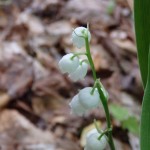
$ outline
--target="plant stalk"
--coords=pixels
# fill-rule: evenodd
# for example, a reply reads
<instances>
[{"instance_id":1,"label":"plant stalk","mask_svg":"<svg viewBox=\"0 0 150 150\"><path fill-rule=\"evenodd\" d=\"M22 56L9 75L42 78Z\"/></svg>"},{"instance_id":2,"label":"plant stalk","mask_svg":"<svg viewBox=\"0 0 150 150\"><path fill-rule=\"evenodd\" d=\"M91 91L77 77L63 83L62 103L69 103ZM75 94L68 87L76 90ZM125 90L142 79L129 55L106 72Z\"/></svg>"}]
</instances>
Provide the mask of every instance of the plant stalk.
<instances>
[{"instance_id":1,"label":"plant stalk","mask_svg":"<svg viewBox=\"0 0 150 150\"><path fill-rule=\"evenodd\" d=\"M100 98L102 102L104 110L106 115L107 127L108 129L111 128L111 124L110 115L109 111L106 97L105 97L103 92L102 89L100 82L99 83L98 81L96 86L98 90ZM90 48L88 38L88 36L86 36L85 39L86 51L88 60L90 64L92 71L94 80L96 83L96 80L98 80L96 73L96 71L94 65L93 60L91 56ZM109 143L111 150L115 150L115 148L112 136L112 131L111 131L106 135L108 135Z\"/></svg>"}]
</instances>

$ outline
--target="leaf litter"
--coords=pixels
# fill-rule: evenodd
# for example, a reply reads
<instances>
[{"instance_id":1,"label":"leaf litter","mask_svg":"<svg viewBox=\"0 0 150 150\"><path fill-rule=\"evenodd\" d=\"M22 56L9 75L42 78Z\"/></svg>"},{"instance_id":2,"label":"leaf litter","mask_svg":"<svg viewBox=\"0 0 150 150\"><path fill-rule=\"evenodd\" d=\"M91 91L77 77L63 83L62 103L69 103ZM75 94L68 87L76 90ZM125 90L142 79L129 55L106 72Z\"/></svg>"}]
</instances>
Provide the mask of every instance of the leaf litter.
<instances>
[{"instance_id":1,"label":"leaf litter","mask_svg":"<svg viewBox=\"0 0 150 150\"><path fill-rule=\"evenodd\" d=\"M0 14L0 71L0 138L0 149L6 150L82 150L81 140L82 135L82 131L92 123L94 116L100 123L103 129L106 127L105 120L105 115L102 108L94 110L85 116L80 118L70 114L70 110L68 105L70 100L80 88L87 86L91 86L93 83L91 70L88 71L88 75L85 80L77 83L73 83L66 77L60 73L57 64L63 54L76 51L71 43L71 36L72 28L79 26L86 26L86 23L89 22L92 35L91 50L97 73L100 77L104 85L108 90L110 99L109 101L110 105L119 105L118 110L130 110L135 117L134 121L130 118L123 124L111 113L114 130L113 134L115 139L116 146L118 150L139 150L138 136L135 134L137 127L137 121L139 121L141 101L143 91L138 68L133 28L132 9L132 0L125 1L121 0L117 0L115 7L110 9L111 0L96 0L84 2L84 0L35 0L31 1L27 0L10 0L10 4L1 5ZM131 121L135 128L130 126ZM116 109L113 110L118 113Z\"/></svg>"}]
</instances>

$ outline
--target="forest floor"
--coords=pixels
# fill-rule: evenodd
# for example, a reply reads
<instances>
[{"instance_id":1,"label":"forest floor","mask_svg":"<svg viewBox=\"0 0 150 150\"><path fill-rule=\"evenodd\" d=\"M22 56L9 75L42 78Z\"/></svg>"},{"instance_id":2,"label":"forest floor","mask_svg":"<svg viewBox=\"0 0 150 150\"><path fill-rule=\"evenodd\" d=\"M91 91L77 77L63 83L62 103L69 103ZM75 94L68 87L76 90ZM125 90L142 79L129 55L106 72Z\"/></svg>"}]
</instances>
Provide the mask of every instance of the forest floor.
<instances>
[{"instance_id":1,"label":"forest floor","mask_svg":"<svg viewBox=\"0 0 150 150\"><path fill-rule=\"evenodd\" d=\"M105 114L102 108L95 109L82 117L74 116L70 114L69 103L71 99L78 91L84 87L93 85L92 73L90 69L84 81L73 83L67 76L62 74L58 68L58 63L62 56L68 53L78 51L72 44L71 39L72 29L81 26L86 26L88 21L90 24L90 30L92 35L91 46L92 55L97 73L109 94L109 105L113 127L113 134L116 146L116 150L139 150L139 122L143 92L137 59L137 54L135 42L133 17L132 10L132 1L118 0L114 2L111 0L22 0L10 0L4 1L0 0L0 82L0 150L79 150L83 149L85 142L85 133L90 129L94 127L93 122L94 117L98 120L102 129L105 129L106 125Z\"/></svg>"}]
</instances>

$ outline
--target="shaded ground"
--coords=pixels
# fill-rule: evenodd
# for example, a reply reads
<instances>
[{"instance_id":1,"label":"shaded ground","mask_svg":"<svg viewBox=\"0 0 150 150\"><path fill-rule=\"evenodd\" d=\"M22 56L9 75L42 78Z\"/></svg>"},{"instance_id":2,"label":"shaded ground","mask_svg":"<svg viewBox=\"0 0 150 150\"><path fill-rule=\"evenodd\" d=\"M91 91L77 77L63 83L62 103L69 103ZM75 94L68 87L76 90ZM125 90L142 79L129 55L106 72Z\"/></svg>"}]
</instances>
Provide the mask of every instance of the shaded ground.
<instances>
[{"instance_id":1,"label":"shaded ground","mask_svg":"<svg viewBox=\"0 0 150 150\"><path fill-rule=\"evenodd\" d=\"M0 106L1 110L0 117L0 146L2 150L80 150L84 144L84 138L81 130L87 128L91 128L91 124L94 118L99 120L102 128L106 128L105 115L102 108L93 111L83 117L78 117L70 115L70 109L68 104L72 97L76 94L78 90L86 86L92 86L93 82L91 70L89 68L88 75L85 80L77 83L71 82L67 77L62 75L59 70L57 65L60 58L67 53L78 50L72 46L71 37L72 28L79 26L86 26L86 23L89 22L92 36L91 46L91 50L93 57L95 66L98 74L109 93L110 100L109 101L110 105L115 104L119 105L119 111L123 107L139 121L141 101L143 93L137 60L135 42L133 28L133 19L131 10L129 4L132 8L132 1L117 0L116 5L110 0L77 0L20 0L12 0L9 4L1 5L0 14ZM131 126L127 125L116 117L112 109L111 111L112 121L114 128L113 134L115 139L117 150L139 150L138 136L135 132L136 125L131 121Z\"/></svg>"}]
</instances>

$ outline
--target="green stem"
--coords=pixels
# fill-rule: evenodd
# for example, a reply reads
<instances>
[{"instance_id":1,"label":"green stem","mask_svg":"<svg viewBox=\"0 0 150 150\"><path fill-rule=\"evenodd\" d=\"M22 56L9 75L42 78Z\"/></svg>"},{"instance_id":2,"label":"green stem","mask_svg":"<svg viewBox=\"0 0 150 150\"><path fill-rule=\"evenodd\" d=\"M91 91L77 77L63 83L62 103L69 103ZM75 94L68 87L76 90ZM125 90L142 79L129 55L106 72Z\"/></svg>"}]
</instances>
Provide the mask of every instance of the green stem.
<instances>
[{"instance_id":1,"label":"green stem","mask_svg":"<svg viewBox=\"0 0 150 150\"><path fill-rule=\"evenodd\" d=\"M105 111L107 124L107 128L111 128L111 124L110 115L108 107L107 100L101 88L100 83L99 84L98 82L97 87L100 97L101 100ZM111 150L115 150L115 148L112 136L112 132L109 132L108 135L109 143Z\"/></svg>"},{"instance_id":2,"label":"green stem","mask_svg":"<svg viewBox=\"0 0 150 150\"><path fill-rule=\"evenodd\" d=\"M71 58L72 61L74 58L75 57L83 55L88 55L84 52L79 52L81 53L74 53L72 57Z\"/></svg>"},{"instance_id":3,"label":"green stem","mask_svg":"<svg viewBox=\"0 0 150 150\"><path fill-rule=\"evenodd\" d=\"M101 134L98 138L98 140L101 140L102 137L108 133L112 131L112 128L108 129L110 128L107 129L101 133Z\"/></svg>"},{"instance_id":4,"label":"green stem","mask_svg":"<svg viewBox=\"0 0 150 150\"><path fill-rule=\"evenodd\" d=\"M93 87L92 92L91 90L91 95L93 95L96 87L97 85L97 80L96 80Z\"/></svg>"},{"instance_id":5,"label":"green stem","mask_svg":"<svg viewBox=\"0 0 150 150\"><path fill-rule=\"evenodd\" d=\"M87 63L88 65L89 63L87 59L83 59L80 63L81 66L83 62Z\"/></svg>"},{"instance_id":6,"label":"green stem","mask_svg":"<svg viewBox=\"0 0 150 150\"><path fill-rule=\"evenodd\" d=\"M111 124L109 111L106 97L105 97L103 92L101 88L100 82L97 82L97 87L99 94L101 100L105 111L107 124L107 128L111 128ZM94 81L98 80L97 78L96 71L94 65L93 60L91 56L90 48L88 38L88 36L86 36L85 39L85 43L86 47L87 57L91 67L93 75ZM115 148L112 136L112 132L109 132L108 135L109 143L111 150L115 150Z\"/></svg>"},{"instance_id":7,"label":"green stem","mask_svg":"<svg viewBox=\"0 0 150 150\"><path fill-rule=\"evenodd\" d=\"M99 127L97 123L97 121L98 120L94 119L94 124L98 132L101 134L102 132Z\"/></svg>"},{"instance_id":8,"label":"green stem","mask_svg":"<svg viewBox=\"0 0 150 150\"><path fill-rule=\"evenodd\" d=\"M97 79L96 73L93 61L91 55L89 44L88 40L88 36L86 36L85 39L85 43L86 47L87 57L91 67L93 75L94 81L98 80Z\"/></svg>"}]
</instances>

